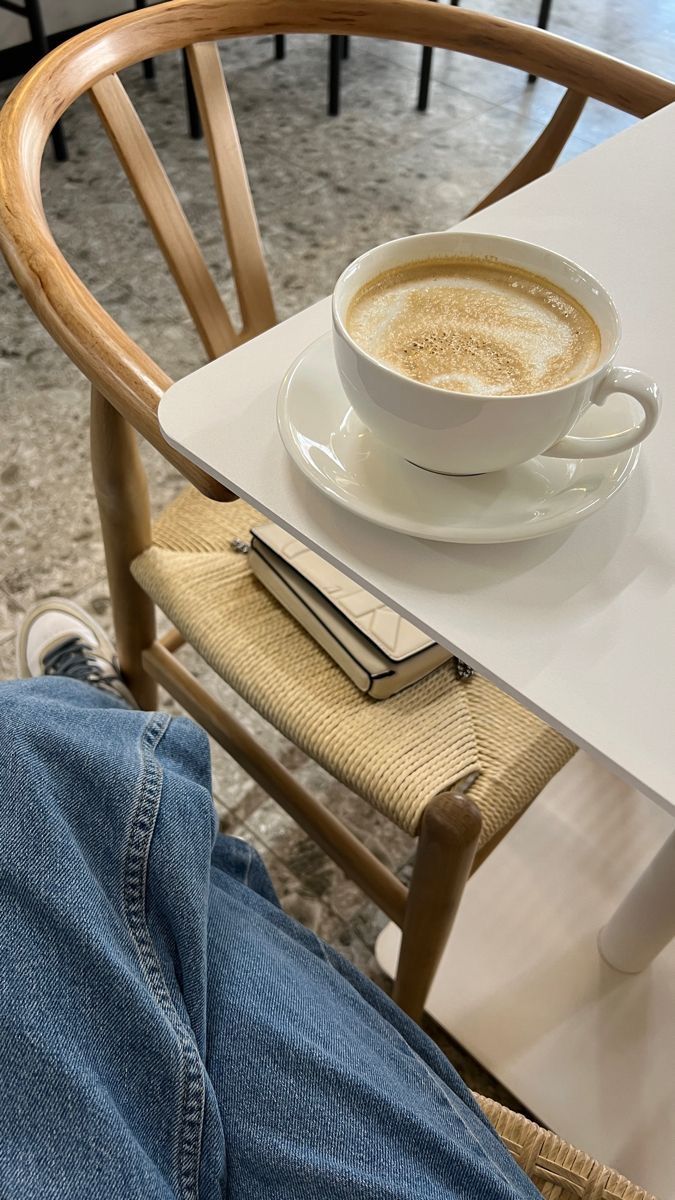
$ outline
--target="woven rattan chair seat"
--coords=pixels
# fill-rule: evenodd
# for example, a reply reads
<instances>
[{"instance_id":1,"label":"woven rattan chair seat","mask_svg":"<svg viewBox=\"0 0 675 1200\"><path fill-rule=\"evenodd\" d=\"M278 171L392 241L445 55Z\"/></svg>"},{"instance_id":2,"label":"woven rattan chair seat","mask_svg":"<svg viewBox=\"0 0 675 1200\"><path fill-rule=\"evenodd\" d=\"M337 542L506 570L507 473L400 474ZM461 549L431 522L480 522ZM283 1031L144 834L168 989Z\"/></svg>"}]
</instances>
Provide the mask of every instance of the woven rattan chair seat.
<instances>
[{"instance_id":1,"label":"woven rattan chair seat","mask_svg":"<svg viewBox=\"0 0 675 1200\"><path fill-rule=\"evenodd\" d=\"M589 1155L572 1147L551 1131L543 1129L522 1115L504 1107L495 1101L476 1094L476 1099L517 1162L547 1200L654 1200L653 1196L627 1180L624 1176L592 1159Z\"/></svg>"},{"instance_id":2,"label":"woven rattan chair seat","mask_svg":"<svg viewBox=\"0 0 675 1200\"><path fill-rule=\"evenodd\" d=\"M250 528L264 519L245 503L216 504L189 487L165 510L155 528L152 546L133 563L134 577L207 663L262 715L312 758L413 836L430 799L474 771L481 772L470 793L482 811L482 846L524 809L574 752L574 746L479 675L460 682L451 664L385 702L364 697L333 662L251 575L245 557L231 546L234 539L248 540Z\"/></svg>"}]
</instances>

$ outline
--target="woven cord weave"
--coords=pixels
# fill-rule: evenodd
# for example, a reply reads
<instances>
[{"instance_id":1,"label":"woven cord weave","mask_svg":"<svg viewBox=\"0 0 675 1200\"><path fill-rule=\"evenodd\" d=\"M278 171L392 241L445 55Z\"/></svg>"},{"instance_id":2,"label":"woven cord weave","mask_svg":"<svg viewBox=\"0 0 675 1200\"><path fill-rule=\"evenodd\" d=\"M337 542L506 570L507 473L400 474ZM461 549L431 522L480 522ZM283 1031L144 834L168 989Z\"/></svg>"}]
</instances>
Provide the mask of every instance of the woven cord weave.
<instances>
[{"instance_id":1,"label":"woven cord weave","mask_svg":"<svg viewBox=\"0 0 675 1200\"><path fill-rule=\"evenodd\" d=\"M461 683L450 665L384 702L364 697L318 646L251 575L245 557L231 549L232 538L248 539L250 528L264 519L243 502L218 505L187 488L164 512L155 530L153 546L134 561L133 576L211 667L272 724L331 773L411 834L416 834L424 809L431 798L475 770L482 772L471 792L483 815L482 845L523 809L574 751L573 746L480 677Z\"/></svg>"},{"instance_id":2,"label":"woven cord weave","mask_svg":"<svg viewBox=\"0 0 675 1200\"><path fill-rule=\"evenodd\" d=\"M552 1132L538 1126L523 1116L502 1106L495 1101L476 1095L477 1101L517 1162L547 1200L656 1200L653 1196L630 1182L617 1172L599 1163L583 1152L575 1149Z\"/></svg>"}]
</instances>

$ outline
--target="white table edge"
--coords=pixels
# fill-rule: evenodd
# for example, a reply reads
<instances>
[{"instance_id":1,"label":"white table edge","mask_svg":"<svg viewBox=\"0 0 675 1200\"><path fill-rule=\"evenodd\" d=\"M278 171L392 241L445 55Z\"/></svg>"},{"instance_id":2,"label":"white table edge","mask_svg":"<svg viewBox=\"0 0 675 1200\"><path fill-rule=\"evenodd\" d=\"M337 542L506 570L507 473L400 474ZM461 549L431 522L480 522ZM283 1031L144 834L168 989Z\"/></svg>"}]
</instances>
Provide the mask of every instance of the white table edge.
<instances>
[{"instance_id":1,"label":"white table edge","mask_svg":"<svg viewBox=\"0 0 675 1200\"><path fill-rule=\"evenodd\" d=\"M329 561L337 568L372 593L435 640L439 640L437 632L427 626L416 615L409 612L398 602L352 568L328 552L325 548L289 523L283 516L266 507L264 503L228 478L168 434L162 424L162 398L158 410L158 421L165 440L191 462L249 504ZM610 771L646 796L666 811L672 814L673 806L668 799L623 768L557 719L535 704L492 670L489 665L467 655L461 646L443 638L442 643L450 652L468 663L471 667L579 747L604 764Z\"/></svg>"}]
</instances>

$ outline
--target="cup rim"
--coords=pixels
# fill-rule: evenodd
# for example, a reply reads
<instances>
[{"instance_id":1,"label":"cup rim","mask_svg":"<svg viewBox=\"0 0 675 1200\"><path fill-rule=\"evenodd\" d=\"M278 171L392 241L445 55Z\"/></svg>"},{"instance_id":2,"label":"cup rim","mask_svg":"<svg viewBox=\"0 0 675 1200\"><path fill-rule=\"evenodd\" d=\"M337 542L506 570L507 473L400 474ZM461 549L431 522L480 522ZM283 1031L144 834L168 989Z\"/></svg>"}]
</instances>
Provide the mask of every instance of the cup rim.
<instances>
[{"instance_id":1,"label":"cup rim","mask_svg":"<svg viewBox=\"0 0 675 1200\"><path fill-rule=\"evenodd\" d=\"M466 398L485 399L492 401L524 400L533 397L544 397L593 380L611 365L621 340L621 323L619 314L612 298L604 284L573 259L538 243L498 234L459 229L451 229L410 235L400 238L390 239L363 252L348 264L339 275L332 292L331 305L333 324L343 338L354 351L396 380L406 380L410 385L436 396L453 396ZM583 277L586 282L600 292L612 316L615 326L615 332L611 348L593 369L578 378L554 388L532 392L491 395L480 393L456 392L414 379L388 365L364 349L352 338L338 310L338 291L343 288L348 276L372 255L391 246L454 235L474 237L477 241L488 240L519 247L526 247L541 251L560 261ZM413 263L417 260L411 257L400 264Z\"/></svg>"}]
</instances>

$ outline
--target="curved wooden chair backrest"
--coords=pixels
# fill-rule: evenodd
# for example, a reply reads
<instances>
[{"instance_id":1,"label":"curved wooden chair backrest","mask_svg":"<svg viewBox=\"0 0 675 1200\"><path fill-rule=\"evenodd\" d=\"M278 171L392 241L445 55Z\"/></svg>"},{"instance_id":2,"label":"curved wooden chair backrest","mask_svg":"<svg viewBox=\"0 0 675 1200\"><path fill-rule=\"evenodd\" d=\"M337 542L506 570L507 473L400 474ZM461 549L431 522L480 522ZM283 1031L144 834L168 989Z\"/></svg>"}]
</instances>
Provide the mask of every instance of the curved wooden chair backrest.
<instances>
[{"instance_id":1,"label":"curved wooden chair backrest","mask_svg":"<svg viewBox=\"0 0 675 1200\"><path fill-rule=\"evenodd\" d=\"M344 0L335 8L315 0L173 0L107 21L62 44L37 65L18 86L0 114L0 246L22 291L45 327L104 398L205 494L222 499L230 495L163 440L156 416L157 405L170 380L164 371L129 337L93 297L57 248L44 215L40 190L40 167L44 146L55 123L75 99L88 91L190 312L209 358L217 356L270 326L276 318L244 164L216 43L220 39L283 33L349 34L429 44L515 67L563 85L568 89L549 125L525 157L483 203L488 203L539 176L554 164L589 96L642 118L675 99L675 84L543 31L479 13L419 0ZM241 313L240 328L236 328L217 289L179 201L117 72L145 58L186 47L207 142Z\"/></svg>"}]
</instances>

